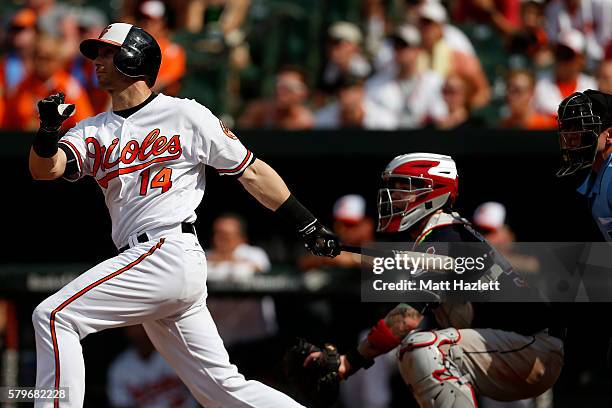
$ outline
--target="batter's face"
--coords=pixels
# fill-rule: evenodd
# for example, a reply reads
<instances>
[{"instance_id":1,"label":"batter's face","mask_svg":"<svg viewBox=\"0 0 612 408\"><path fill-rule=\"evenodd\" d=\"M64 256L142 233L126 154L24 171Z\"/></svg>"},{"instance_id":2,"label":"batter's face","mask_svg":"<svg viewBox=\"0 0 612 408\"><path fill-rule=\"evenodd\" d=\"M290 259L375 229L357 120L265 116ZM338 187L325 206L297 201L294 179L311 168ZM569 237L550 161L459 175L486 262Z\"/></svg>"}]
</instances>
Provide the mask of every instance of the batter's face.
<instances>
[{"instance_id":1,"label":"batter's face","mask_svg":"<svg viewBox=\"0 0 612 408\"><path fill-rule=\"evenodd\" d=\"M98 55L93 61L95 66L97 79L100 87L105 90L111 92L115 90L127 87L133 82L133 79L127 77L118 71L114 64L113 59L115 54L119 49L118 47L110 45L101 45L98 50Z\"/></svg>"}]
</instances>

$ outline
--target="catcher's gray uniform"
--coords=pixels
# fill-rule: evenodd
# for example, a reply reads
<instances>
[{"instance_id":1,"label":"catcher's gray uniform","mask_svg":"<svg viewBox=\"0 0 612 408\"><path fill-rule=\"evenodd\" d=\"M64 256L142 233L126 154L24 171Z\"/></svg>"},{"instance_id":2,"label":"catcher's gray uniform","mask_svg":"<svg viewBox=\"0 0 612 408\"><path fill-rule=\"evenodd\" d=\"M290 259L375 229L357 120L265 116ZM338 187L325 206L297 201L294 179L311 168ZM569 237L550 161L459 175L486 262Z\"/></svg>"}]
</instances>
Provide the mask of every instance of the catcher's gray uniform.
<instances>
[{"instance_id":1,"label":"catcher's gray uniform","mask_svg":"<svg viewBox=\"0 0 612 408\"><path fill-rule=\"evenodd\" d=\"M526 306L516 302L508 309L507 305L495 303L444 302L432 311L437 324L442 330L413 332L404 338L399 350L400 370L405 381L412 389L415 397L422 408L464 408L476 406L476 394L486 396L499 401L511 401L538 396L550 388L556 382L563 364L563 342L559 339L549 335L546 329L539 329L535 327L546 327L546 322L539 322L542 305L532 303L532 316L524 315L518 310ZM427 239L433 242L448 242L472 239L473 230L464 227L461 219L444 213L433 217L423 230L430 231ZM515 318L507 312L512 309L525 323L517 323ZM470 327L496 327L492 328L474 328Z\"/></svg>"}]
</instances>

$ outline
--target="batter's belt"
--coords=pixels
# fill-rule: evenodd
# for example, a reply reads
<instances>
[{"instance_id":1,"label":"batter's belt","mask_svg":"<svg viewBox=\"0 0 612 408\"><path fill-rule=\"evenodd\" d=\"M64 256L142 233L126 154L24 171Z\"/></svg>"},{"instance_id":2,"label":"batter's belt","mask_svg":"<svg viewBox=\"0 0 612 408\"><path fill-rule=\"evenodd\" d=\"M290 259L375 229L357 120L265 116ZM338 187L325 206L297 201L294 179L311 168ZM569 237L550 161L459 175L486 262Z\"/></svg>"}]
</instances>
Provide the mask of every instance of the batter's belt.
<instances>
[{"instance_id":1,"label":"batter's belt","mask_svg":"<svg viewBox=\"0 0 612 408\"><path fill-rule=\"evenodd\" d=\"M197 235L194 223L182 222L180 227L183 233L189 233L193 234L197 236ZM144 232L136 237L136 241L139 243L145 243L153 239L145 232ZM130 245L128 244L118 249L119 253L121 253L129 249Z\"/></svg>"}]
</instances>

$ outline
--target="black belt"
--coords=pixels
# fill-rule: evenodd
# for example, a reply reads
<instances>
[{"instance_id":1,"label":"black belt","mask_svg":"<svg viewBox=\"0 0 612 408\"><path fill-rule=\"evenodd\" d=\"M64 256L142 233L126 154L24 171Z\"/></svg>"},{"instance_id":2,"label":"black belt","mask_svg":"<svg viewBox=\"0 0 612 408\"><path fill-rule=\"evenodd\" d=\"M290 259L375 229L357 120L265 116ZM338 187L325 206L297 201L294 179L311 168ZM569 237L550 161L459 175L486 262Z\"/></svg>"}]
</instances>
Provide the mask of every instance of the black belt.
<instances>
[{"instance_id":1,"label":"black belt","mask_svg":"<svg viewBox=\"0 0 612 408\"><path fill-rule=\"evenodd\" d=\"M181 228L183 233L189 233L193 234L197 236L195 225L192 223L182 222L181 224ZM138 235L136 239L138 243L145 243L149 241L150 241L150 239L146 233L146 232L139 235ZM129 244L118 249L119 253L121 253L125 251L130 248Z\"/></svg>"}]
</instances>

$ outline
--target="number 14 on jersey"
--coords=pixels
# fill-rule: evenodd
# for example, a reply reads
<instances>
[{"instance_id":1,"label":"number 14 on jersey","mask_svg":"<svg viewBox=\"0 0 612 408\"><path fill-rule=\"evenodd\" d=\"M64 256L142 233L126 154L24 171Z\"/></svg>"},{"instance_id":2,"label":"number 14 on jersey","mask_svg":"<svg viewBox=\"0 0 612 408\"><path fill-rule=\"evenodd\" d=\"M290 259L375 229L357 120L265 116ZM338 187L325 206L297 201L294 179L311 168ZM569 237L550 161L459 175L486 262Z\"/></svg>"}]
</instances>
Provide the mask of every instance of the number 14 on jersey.
<instances>
[{"instance_id":1,"label":"number 14 on jersey","mask_svg":"<svg viewBox=\"0 0 612 408\"><path fill-rule=\"evenodd\" d=\"M140 195L143 196L147 195L149 189L157 188L161 188L161 193L164 193L170 189L172 185L171 177L172 175L172 169L165 167L158 172L151 178L151 173L149 168L142 171L140 175L141 180L140 187Z\"/></svg>"}]
</instances>

